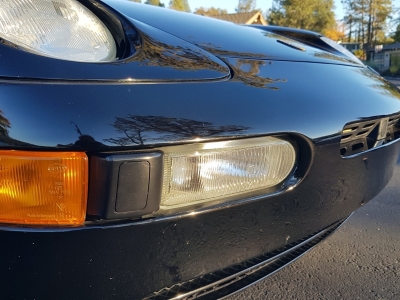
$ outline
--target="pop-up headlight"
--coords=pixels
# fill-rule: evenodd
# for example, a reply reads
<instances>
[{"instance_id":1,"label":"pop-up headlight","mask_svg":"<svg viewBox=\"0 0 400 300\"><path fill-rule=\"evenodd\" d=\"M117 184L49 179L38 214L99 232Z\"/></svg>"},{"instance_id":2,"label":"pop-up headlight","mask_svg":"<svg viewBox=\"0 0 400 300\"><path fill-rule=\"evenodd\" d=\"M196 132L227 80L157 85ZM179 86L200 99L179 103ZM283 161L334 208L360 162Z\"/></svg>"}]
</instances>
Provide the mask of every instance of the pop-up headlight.
<instances>
[{"instance_id":1,"label":"pop-up headlight","mask_svg":"<svg viewBox=\"0 0 400 300\"><path fill-rule=\"evenodd\" d=\"M12 43L20 47L26 51L65 60L89 62L111 61L116 59L116 46L113 37L106 27L93 13L80 3L74 0L0 0L0 38Z\"/></svg>"},{"instance_id":2,"label":"pop-up headlight","mask_svg":"<svg viewBox=\"0 0 400 300\"><path fill-rule=\"evenodd\" d=\"M164 180L161 206L163 210L187 206L204 202L217 200L255 191L261 191L281 184L291 173L294 168L296 159L296 150L291 142L275 137L258 138L239 140L166 147L161 149L164 153Z\"/></svg>"}]
</instances>

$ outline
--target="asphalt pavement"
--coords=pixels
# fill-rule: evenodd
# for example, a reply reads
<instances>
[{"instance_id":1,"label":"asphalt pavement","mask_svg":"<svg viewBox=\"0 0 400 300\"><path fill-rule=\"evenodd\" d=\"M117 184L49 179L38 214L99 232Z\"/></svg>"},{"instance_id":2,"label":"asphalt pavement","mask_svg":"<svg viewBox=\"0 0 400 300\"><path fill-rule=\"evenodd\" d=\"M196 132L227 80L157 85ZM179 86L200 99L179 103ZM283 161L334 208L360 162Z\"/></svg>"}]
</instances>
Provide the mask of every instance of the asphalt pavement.
<instances>
[{"instance_id":1,"label":"asphalt pavement","mask_svg":"<svg viewBox=\"0 0 400 300\"><path fill-rule=\"evenodd\" d=\"M228 298L229 300L256 299L361 299L400 299L400 158L392 179L388 185L378 196L356 211L348 221L330 237L292 264L284 269L241 292Z\"/></svg>"}]
</instances>

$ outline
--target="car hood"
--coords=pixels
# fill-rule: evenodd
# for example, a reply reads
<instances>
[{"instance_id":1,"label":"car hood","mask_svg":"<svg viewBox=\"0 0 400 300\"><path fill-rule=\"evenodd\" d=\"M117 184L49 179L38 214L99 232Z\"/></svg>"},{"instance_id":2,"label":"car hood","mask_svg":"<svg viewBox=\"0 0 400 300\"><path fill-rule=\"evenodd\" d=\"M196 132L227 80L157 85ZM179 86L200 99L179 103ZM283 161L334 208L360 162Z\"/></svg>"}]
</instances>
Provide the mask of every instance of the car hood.
<instances>
[{"instance_id":1,"label":"car hood","mask_svg":"<svg viewBox=\"0 0 400 300\"><path fill-rule=\"evenodd\" d=\"M220 58L234 57L236 58L273 60L286 61L309 62L352 65L359 65L350 60L345 57L316 48L287 37L263 30L262 28L257 28L239 25L233 23L189 13L179 12L174 10L131 2L122 0L104 0L103 2L132 20L139 21L162 30L193 44L202 49Z\"/></svg>"},{"instance_id":2,"label":"car hood","mask_svg":"<svg viewBox=\"0 0 400 300\"><path fill-rule=\"evenodd\" d=\"M240 59L242 65L245 60L258 61L273 61L306 62L356 66L360 66L350 59L288 37L283 34L276 34L262 27L258 28L237 25L232 23L193 14L122 0L84 0L85 4L107 23L114 32L113 36L117 43L122 41L118 39L123 36L123 42L131 50L114 61L93 63L68 61L31 53L0 42L0 80L13 80L19 82L47 82L51 84L68 82L75 83L129 84L136 83L150 83L224 81L231 77L236 64L232 66L232 59Z\"/></svg>"}]
</instances>

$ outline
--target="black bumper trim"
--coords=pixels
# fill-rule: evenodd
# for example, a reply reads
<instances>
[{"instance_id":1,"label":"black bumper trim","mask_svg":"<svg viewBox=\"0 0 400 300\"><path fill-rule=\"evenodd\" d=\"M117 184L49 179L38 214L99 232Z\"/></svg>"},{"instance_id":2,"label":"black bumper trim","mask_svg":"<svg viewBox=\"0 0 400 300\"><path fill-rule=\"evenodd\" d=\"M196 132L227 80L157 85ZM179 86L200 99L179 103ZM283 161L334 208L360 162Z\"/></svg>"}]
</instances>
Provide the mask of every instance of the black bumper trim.
<instances>
[{"instance_id":1,"label":"black bumper trim","mask_svg":"<svg viewBox=\"0 0 400 300\"><path fill-rule=\"evenodd\" d=\"M282 268L299 258L339 228L348 218L339 221L322 230L311 235L299 241L290 244L280 249L254 258L236 265L231 266L213 273L207 274L185 282L177 284L154 293L144 298L144 300L156 300L175 299L179 300L202 299L220 299L238 292L251 285L273 274Z\"/></svg>"}]
</instances>

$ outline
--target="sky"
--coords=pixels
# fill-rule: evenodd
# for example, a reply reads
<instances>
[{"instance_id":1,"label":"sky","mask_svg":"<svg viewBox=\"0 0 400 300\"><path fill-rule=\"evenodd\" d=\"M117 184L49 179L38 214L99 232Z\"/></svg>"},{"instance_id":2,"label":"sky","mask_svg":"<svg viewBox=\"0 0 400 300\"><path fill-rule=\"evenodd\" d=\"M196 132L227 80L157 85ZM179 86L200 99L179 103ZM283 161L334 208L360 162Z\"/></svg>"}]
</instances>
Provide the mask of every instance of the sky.
<instances>
[{"instance_id":1,"label":"sky","mask_svg":"<svg viewBox=\"0 0 400 300\"><path fill-rule=\"evenodd\" d=\"M208 8L213 7L217 8L226 9L230 13L235 13L235 9L238 3L238 0L188 0L189 5L192 12L197 8L201 7ZM257 8L259 8L265 13L268 9L272 7L272 0L257 0ZM340 0L334 0L335 6L335 11L336 19L339 20L343 18L343 9Z\"/></svg>"}]
</instances>

